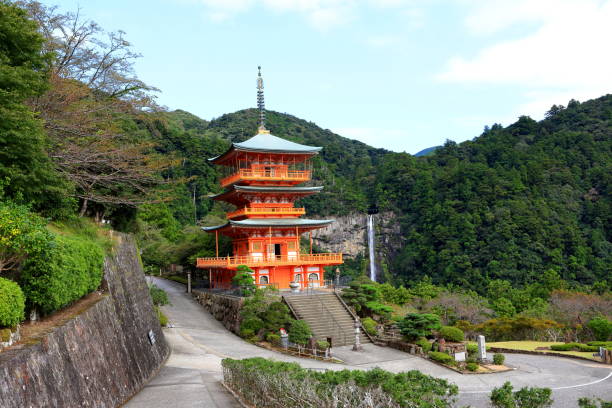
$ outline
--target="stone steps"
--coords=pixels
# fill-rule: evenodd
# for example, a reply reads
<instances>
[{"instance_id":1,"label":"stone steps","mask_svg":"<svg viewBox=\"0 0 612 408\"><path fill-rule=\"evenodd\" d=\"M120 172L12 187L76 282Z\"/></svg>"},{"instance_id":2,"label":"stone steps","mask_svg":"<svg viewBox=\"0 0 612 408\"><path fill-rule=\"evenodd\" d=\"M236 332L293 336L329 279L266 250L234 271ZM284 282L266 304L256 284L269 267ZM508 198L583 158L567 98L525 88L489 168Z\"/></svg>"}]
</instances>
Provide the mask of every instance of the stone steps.
<instances>
[{"instance_id":1,"label":"stone steps","mask_svg":"<svg viewBox=\"0 0 612 408\"><path fill-rule=\"evenodd\" d=\"M308 296L285 296L284 299L291 307L295 313L297 318L305 321L309 326L313 332L313 336L319 340L324 340L331 336L333 347L354 344L355 335L354 332L354 321L352 316L336 296L335 294L316 294ZM359 340L363 343L369 343L370 339L366 335L362 333Z\"/></svg>"}]
</instances>

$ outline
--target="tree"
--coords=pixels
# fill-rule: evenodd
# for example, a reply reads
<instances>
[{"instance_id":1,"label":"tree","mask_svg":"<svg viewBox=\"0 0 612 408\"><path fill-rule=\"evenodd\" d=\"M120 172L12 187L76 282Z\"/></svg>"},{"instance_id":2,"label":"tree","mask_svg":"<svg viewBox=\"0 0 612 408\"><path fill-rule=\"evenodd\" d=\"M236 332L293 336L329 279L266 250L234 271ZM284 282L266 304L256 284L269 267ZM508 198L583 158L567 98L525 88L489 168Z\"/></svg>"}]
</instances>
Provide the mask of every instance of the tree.
<instances>
[{"instance_id":1,"label":"tree","mask_svg":"<svg viewBox=\"0 0 612 408\"><path fill-rule=\"evenodd\" d=\"M254 282L253 274L253 270L245 265L238 265L236 273L232 279L232 283L239 288L244 296L250 296L254 294L257 288Z\"/></svg>"},{"instance_id":2,"label":"tree","mask_svg":"<svg viewBox=\"0 0 612 408\"><path fill-rule=\"evenodd\" d=\"M295 320L292 324L289 330L289 341L290 341L301 346L305 346L312 335L312 333L306 322L302 320Z\"/></svg>"},{"instance_id":3,"label":"tree","mask_svg":"<svg viewBox=\"0 0 612 408\"><path fill-rule=\"evenodd\" d=\"M101 218L106 205L134 206L163 199L155 196L155 187L165 182L158 174L175 163L174 158L157 155L150 137L144 137L135 120L145 124L150 116L146 112L156 109L151 94L153 90L133 75L133 61L139 56L132 51L122 32L110 33L104 38L105 33L95 22L82 19L78 13L58 14L55 7L46 7L35 1L28 1L23 4L39 24L46 41L46 49L54 55L50 68L50 89L45 93L29 100L31 107L40 113L51 141L50 155L59 171L76 185L75 196L81 200L80 216L86 214L90 203L98 204L95 210L97 218Z\"/></svg>"},{"instance_id":4,"label":"tree","mask_svg":"<svg viewBox=\"0 0 612 408\"><path fill-rule=\"evenodd\" d=\"M66 215L66 209L70 207L70 201L66 199L66 192L70 193L71 187L56 172L45 151L47 141L40 121L32 110L25 105L26 100L40 95L48 88L47 75L51 55L43 51L44 38L38 33L36 23L28 18L24 10L6 1L2 0L0 4L0 34L2 41L0 47L0 181L9 180L3 192L10 198L32 204L34 209L44 211L49 215L58 216Z\"/></svg>"},{"instance_id":5,"label":"tree","mask_svg":"<svg viewBox=\"0 0 612 408\"><path fill-rule=\"evenodd\" d=\"M408 313L399 323L400 333L406 337L410 341L414 341L421 337L426 337L431 335L433 330L437 330L441 328L440 317L434 314L428 314Z\"/></svg>"}]
</instances>

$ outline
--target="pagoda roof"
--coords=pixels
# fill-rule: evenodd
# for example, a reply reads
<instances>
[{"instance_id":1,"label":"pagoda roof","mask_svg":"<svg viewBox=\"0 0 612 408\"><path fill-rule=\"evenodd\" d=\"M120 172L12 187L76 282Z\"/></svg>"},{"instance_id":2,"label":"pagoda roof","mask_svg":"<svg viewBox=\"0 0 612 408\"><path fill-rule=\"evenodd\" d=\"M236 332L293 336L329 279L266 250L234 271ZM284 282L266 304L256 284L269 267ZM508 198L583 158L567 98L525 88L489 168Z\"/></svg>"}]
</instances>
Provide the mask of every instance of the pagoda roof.
<instances>
[{"instance_id":1,"label":"pagoda roof","mask_svg":"<svg viewBox=\"0 0 612 408\"><path fill-rule=\"evenodd\" d=\"M233 185L227 190L218 194L209 196L209 198L216 200L223 200L236 203L245 203L244 194L250 194L254 193L263 194L279 194L286 193L298 196L304 196L314 194L320 192L323 188L323 186L314 186L310 187L306 186L295 187L289 186L253 186Z\"/></svg>"},{"instance_id":2,"label":"pagoda roof","mask_svg":"<svg viewBox=\"0 0 612 408\"><path fill-rule=\"evenodd\" d=\"M281 218L275 219L270 218L266 219L247 219L238 221L230 220L225 224L211 227L202 227L202 230L207 231L212 231L224 229L230 227L246 228L293 227L317 228L328 225L334 222L334 220L316 220L296 218Z\"/></svg>"},{"instance_id":3,"label":"pagoda roof","mask_svg":"<svg viewBox=\"0 0 612 408\"><path fill-rule=\"evenodd\" d=\"M225 153L207 160L214 162L219 162L230 156L232 152L237 151L250 152L273 153L300 154L313 155L318 153L323 148L300 144L276 136L271 134L266 130L260 130L260 132L246 141L238 143L232 143L232 145Z\"/></svg>"}]
</instances>

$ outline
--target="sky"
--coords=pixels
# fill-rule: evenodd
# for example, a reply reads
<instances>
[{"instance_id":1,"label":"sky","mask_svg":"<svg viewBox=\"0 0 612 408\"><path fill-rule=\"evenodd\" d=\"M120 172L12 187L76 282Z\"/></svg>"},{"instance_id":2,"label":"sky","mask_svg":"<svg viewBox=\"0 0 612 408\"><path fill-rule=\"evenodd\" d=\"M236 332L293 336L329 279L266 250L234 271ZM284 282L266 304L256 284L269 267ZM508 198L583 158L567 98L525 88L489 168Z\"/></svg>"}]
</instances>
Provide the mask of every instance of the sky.
<instances>
[{"instance_id":1,"label":"sky","mask_svg":"<svg viewBox=\"0 0 612 408\"><path fill-rule=\"evenodd\" d=\"M172 110L181 108L207 120L255 105L257 65L262 65L267 109L288 113L345 136L363 141L372 146L411 153L442 144L448 139L460 142L480 135L485 125L513 123L522 114L540 120L553 104L564 105L572 98L583 102L612 92L612 0L214 0L40 0L47 5L57 5L62 11L77 11L109 31L122 30L141 57L134 66L139 79L160 89L157 102Z\"/></svg>"}]
</instances>

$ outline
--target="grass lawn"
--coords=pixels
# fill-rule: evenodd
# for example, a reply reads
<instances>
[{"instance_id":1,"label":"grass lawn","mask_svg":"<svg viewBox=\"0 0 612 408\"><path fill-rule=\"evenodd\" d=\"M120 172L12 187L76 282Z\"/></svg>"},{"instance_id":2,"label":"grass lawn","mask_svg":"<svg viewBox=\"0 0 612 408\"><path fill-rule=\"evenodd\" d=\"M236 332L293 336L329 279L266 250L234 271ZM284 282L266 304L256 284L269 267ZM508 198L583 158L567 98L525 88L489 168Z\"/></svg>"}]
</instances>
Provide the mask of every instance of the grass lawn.
<instances>
[{"instance_id":1,"label":"grass lawn","mask_svg":"<svg viewBox=\"0 0 612 408\"><path fill-rule=\"evenodd\" d=\"M590 359L596 361L600 361L600 359L593 356L593 352L564 351L542 350L536 350L537 347L549 347L554 344L564 344L561 342L550 342L528 341L509 341L505 342L488 342L487 347L495 347L516 350L534 351L544 353L551 352L559 354L578 356Z\"/></svg>"}]
</instances>

